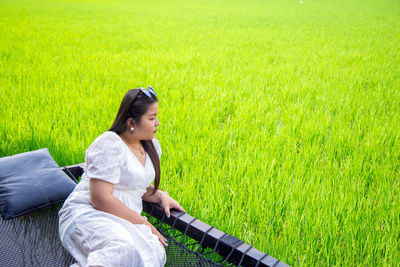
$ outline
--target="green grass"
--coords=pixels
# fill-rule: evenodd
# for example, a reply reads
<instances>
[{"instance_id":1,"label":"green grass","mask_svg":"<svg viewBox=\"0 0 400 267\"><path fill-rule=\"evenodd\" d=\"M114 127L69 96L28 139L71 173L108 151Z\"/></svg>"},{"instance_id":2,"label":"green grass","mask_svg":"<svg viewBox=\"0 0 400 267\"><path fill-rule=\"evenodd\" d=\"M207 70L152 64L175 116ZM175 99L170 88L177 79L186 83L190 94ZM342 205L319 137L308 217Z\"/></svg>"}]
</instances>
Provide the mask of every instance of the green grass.
<instances>
[{"instance_id":1,"label":"green grass","mask_svg":"<svg viewBox=\"0 0 400 267\"><path fill-rule=\"evenodd\" d=\"M0 157L46 147L60 166L83 162L85 150L95 138L111 126L123 96L129 88L152 85L159 97L159 114L160 126L157 135L163 150L161 187L180 202L187 212L203 221L239 238L274 257L294 266L328 265L353 266L398 266L400 261L400 5L398 1L383 0L351 1L266 1L74 1L29 1L1 0L0 8Z\"/></svg>"}]
</instances>

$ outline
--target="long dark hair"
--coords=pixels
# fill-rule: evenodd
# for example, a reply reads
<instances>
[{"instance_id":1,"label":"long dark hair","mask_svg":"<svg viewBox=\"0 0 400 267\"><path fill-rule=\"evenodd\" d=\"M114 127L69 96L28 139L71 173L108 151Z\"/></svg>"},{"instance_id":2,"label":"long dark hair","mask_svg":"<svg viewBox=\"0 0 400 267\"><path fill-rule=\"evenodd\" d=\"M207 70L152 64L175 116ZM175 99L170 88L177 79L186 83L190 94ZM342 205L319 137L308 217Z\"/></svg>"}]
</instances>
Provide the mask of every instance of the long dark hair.
<instances>
[{"instance_id":1,"label":"long dark hair","mask_svg":"<svg viewBox=\"0 0 400 267\"><path fill-rule=\"evenodd\" d=\"M126 128L127 121L130 117L138 123L136 124L140 124L141 118L147 111L149 106L158 100L156 96L149 97L142 92L139 87L135 89L130 89L124 96L122 101L116 118L111 127L108 131L113 131L119 134L123 133ZM154 167L155 171L154 189L152 193L153 194L157 191L160 181L160 164L158 155L152 140L140 140L141 143L146 151L149 155Z\"/></svg>"}]
</instances>

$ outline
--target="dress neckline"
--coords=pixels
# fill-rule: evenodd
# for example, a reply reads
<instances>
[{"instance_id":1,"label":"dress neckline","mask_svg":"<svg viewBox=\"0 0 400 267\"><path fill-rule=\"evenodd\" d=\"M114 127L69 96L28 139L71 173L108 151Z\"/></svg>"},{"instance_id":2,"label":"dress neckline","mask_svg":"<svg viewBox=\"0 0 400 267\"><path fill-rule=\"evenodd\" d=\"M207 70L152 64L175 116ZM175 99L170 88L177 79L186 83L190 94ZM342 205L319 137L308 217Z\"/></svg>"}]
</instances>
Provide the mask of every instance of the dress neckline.
<instances>
[{"instance_id":1,"label":"dress neckline","mask_svg":"<svg viewBox=\"0 0 400 267\"><path fill-rule=\"evenodd\" d=\"M108 132L111 132L117 135L121 140L125 146L130 152L137 161L141 167L146 168L147 162L148 162L147 158L148 156L148 154L145 150L146 157L145 155L145 161L144 166L137 157L125 142L120 135L115 132L111 131Z\"/></svg>"}]
</instances>

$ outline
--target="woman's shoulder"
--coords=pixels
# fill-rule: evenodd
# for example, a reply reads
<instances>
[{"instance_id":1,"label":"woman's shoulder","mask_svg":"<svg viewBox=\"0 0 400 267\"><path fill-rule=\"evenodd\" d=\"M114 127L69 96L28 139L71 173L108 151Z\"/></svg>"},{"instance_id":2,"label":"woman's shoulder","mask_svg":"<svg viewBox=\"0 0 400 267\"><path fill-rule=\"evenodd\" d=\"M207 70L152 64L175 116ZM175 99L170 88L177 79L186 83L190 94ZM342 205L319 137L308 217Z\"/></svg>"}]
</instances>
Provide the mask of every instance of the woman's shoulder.
<instances>
[{"instance_id":1,"label":"woman's shoulder","mask_svg":"<svg viewBox=\"0 0 400 267\"><path fill-rule=\"evenodd\" d=\"M95 139L94 142L97 140L110 140L119 141L119 142L123 140L121 138L116 132L112 131L106 131L104 132Z\"/></svg>"},{"instance_id":2,"label":"woman's shoulder","mask_svg":"<svg viewBox=\"0 0 400 267\"><path fill-rule=\"evenodd\" d=\"M157 152L159 155L160 158L162 152L161 147L159 140L155 137L152 139L152 141L155 147Z\"/></svg>"},{"instance_id":3,"label":"woman's shoulder","mask_svg":"<svg viewBox=\"0 0 400 267\"><path fill-rule=\"evenodd\" d=\"M105 131L94 139L94 140L88 148L89 149L96 147L96 148L99 147L105 146L110 147L110 146L115 147L122 147L122 140L116 132L110 131Z\"/></svg>"},{"instance_id":4,"label":"woman's shoulder","mask_svg":"<svg viewBox=\"0 0 400 267\"><path fill-rule=\"evenodd\" d=\"M158 139L154 136L152 140L152 141L156 146L156 144L159 145L160 144Z\"/></svg>"}]
</instances>

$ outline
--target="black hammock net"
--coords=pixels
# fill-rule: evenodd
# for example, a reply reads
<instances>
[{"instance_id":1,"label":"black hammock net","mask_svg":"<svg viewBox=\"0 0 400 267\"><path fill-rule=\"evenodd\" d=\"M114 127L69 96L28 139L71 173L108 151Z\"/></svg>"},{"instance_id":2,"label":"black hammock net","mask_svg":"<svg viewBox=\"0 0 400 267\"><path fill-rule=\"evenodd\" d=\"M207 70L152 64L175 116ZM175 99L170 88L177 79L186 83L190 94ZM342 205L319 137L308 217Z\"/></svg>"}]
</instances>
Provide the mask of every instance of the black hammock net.
<instances>
[{"instance_id":1,"label":"black hammock net","mask_svg":"<svg viewBox=\"0 0 400 267\"><path fill-rule=\"evenodd\" d=\"M168 246L164 247L167 255L166 266L284 266L288 265L246 244L241 240L218 230L185 213L172 210L170 218L166 217L164 211L160 205L143 201L143 213L162 235L168 239ZM75 262L74 258L65 250L60 241L58 230L58 211L61 207L62 203L43 208L9 220L4 220L0 216L0 266L69 266ZM83 172L82 164L61 168L64 172L76 182Z\"/></svg>"}]
</instances>

